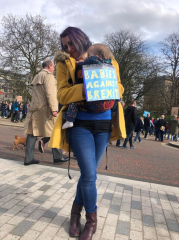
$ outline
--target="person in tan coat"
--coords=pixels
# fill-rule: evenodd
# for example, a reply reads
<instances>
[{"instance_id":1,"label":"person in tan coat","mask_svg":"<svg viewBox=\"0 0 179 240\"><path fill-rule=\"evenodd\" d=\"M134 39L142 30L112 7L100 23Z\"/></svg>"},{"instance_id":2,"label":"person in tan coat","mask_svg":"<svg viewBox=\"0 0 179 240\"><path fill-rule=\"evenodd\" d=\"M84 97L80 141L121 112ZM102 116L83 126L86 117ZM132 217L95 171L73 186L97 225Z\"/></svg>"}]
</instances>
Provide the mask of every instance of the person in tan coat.
<instances>
[{"instance_id":1,"label":"person in tan coat","mask_svg":"<svg viewBox=\"0 0 179 240\"><path fill-rule=\"evenodd\" d=\"M37 164L40 162L34 159L35 148L35 144L38 136L44 137L44 139L46 142L50 140L51 135L55 122L57 115L58 110L57 91L57 84L55 79L53 75L54 69L54 65L53 61L49 60L45 60L42 65L43 69L36 75L32 82L32 98L25 122L25 134L27 135L25 156L24 165ZM53 157L55 162L63 162L69 160L62 155L62 150L60 149L52 148Z\"/></svg>"}]
</instances>

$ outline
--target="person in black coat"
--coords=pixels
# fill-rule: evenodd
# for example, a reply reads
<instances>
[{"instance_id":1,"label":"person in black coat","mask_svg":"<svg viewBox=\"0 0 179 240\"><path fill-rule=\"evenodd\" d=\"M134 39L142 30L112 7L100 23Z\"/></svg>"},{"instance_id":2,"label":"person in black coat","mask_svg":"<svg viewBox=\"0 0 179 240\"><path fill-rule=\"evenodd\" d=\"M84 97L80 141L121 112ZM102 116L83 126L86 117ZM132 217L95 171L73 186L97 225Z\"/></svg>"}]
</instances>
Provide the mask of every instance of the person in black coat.
<instances>
[{"instance_id":1,"label":"person in black coat","mask_svg":"<svg viewBox=\"0 0 179 240\"><path fill-rule=\"evenodd\" d=\"M147 114L147 117L144 118L144 124L145 134L144 139L147 139L147 136L149 132L150 124L150 114Z\"/></svg>"},{"instance_id":2,"label":"person in black coat","mask_svg":"<svg viewBox=\"0 0 179 240\"><path fill-rule=\"evenodd\" d=\"M6 117L6 109L7 105L4 100L1 105L1 117L7 118Z\"/></svg>"},{"instance_id":3,"label":"person in black coat","mask_svg":"<svg viewBox=\"0 0 179 240\"><path fill-rule=\"evenodd\" d=\"M158 119L154 121L155 129L155 140L156 142L158 138L159 140L159 132L160 128L159 123L159 118L156 118Z\"/></svg>"},{"instance_id":4,"label":"person in black coat","mask_svg":"<svg viewBox=\"0 0 179 240\"><path fill-rule=\"evenodd\" d=\"M135 105L136 107L136 102L137 101L133 100L131 101L131 105L126 108L125 111L125 117L126 133L127 137L124 142L123 147L124 149L128 149L128 147L126 145L129 140L130 146L130 148L136 148L132 145L132 141L133 133L134 129L137 122L137 113Z\"/></svg>"},{"instance_id":5,"label":"person in black coat","mask_svg":"<svg viewBox=\"0 0 179 240\"><path fill-rule=\"evenodd\" d=\"M165 130L166 124L166 120L164 118L166 117L163 115L161 115L161 119L160 117L158 124L159 124L159 141L163 141L163 135Z\"/></svg>"},{"instance_id":6,"label":"person in black coat","mask_svg":"<svg viewBox=\"0 0 179 240\"><path fill-rule=\"evenodd\" d=\"M11 118L12 116L13 111L12 107L12 103L10 102L7 107L7 109L9 113L8 118Z\"/></svg>"},{"instance_id":7,"label":"person in black coat","mask_svg":"<svg viewBox=\"0 0 179 240\"><path fill-rule=\"evenodd\" d=\"M136 142L138 138L140 144L142 141L140 135L141 130L143 127L143 123L141 119L142 118L138 116L137 119L137 123L135 127L136 136L133 142L136 143Z\"/></svg>"},{"instance_id":8,"label":"person in black coat","mask_svg":"<svg viewBox=\"0 0 179 240\"><path fill-rule=\"evenodd\" d=\"M22 122L24 118L25 120L27 113L28 109L27 105L28 107L28 102L27 102L23 105L22 115L21 122Z\"/></svg>"}]
</instances>

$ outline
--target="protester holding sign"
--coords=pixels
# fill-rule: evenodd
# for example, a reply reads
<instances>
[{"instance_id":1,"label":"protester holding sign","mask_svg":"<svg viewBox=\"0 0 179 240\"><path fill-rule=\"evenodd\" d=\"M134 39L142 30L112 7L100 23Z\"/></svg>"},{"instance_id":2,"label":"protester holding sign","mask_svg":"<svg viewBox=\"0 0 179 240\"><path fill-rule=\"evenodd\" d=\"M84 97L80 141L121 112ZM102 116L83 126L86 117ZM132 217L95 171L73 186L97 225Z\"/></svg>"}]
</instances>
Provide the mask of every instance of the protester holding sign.
<instances>
[{"instance_id":1,"label":"protester holding sign","mask_svg":"<svg viewBox=\"0 0 179 240\"><path fill-rule=\"evenodd\" d=\"M110 98L119 98L119 93L118 89L117 78L115 68L111 70L110 66L112 61L113 55L109 48L103 44L95 44L90 46L88 50L88 58L83 62L78 63L77 67L76 82L79 84L84 82L86 89L86 95L87 99L79 102L74 102L69 104L67 112L65 118L67 121L63 124L62 129L73 127L73 122L74 122L78 112L78 110L94 113L104 112L110 109L114 106L115 101ZM83 75L81 74L83 69ZM117 93L114 96L113 93ZM84 79L82 78L84 74ZM94 101L89 101L92 99ZM113 88L110 87L113 85ZM101 91L102 93L100 97Z\"/></svg>"},{"instance_id":2,"label":"protester holding sign","mask_svg":"<svg viewBox=\"0 0 179 240\"><path fill-rule=\"evenodd\" d=\"M59 102L64 105L58 115L49 144L50 147L55 147L64 149L67 151L71 148L77 159L81 174L80 178L78 182L76 196L72 207L71 214L69 234L73 237L79 237L80 240L91 240L96 229L97 223L97 205L96 207L97 195L96 183L97 175L97 168L110 139L111 141L126 137L125 128L124 116L122 107L120 103L118 105L118 113L115 118L111 119L111 109L101 113L90 113L80 110L78 111L73 128L62 129L63 119L63 113L67 111L68 104L72 102L78 102L86 99L84 87L84 83L76 84L77 76L77 64L84 61L87 57L87 51L91 43L86 34L79 29L74 27L67 27L60 36L62 49L66 52L58 52L55 57L55 60L57 64L56 68L57 86L58 91L57 96ZM120 82L118 63L113 58L112 63L116 70L118 83L118 87L121 97L124 91L123 87ZM86 213L86 224L81 234L80 219L83 206L85 207Z\"/></svg>"}]
</instances>

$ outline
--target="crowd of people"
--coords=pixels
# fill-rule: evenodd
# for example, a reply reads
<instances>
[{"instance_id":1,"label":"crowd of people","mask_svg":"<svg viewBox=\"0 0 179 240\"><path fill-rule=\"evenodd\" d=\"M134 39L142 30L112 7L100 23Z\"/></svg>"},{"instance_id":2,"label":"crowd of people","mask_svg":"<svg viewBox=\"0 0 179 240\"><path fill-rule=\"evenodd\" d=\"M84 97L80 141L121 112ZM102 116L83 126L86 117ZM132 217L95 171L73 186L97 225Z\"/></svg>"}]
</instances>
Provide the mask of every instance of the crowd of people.
<instances>
[{"instance_id":1,"label":"crowd of people","mask_svg":"<svg viewBox=\"0 0 179 240\"><path fill-rule=\"evenodd\" d=\"M154 135L155 137L155 141L159 141L163 142L165 137L168 140L173 141L174 139L177 143L178 140L179 130L179 118L177 118L177 115L174 115L172 119L170 121L166 121L165 119L165 115L161 115L160 118L155 119L152 117L151 119L149 114L148 113L147 117L141 117L141 120L143 124L142 131L142 132L144 135L145 136L144 139L148 139L147 138L148 133L150 136ZM171 139L170 137L171 135Z\"/></svg>"},{"instance_id":2,"label":"crowd of people","mask_svg":"<svg viewBox=\"0 0 179 240\"><path fill-rule=\"evenodd\" d=\"M121 147L125 149L129 149L126 145L129 140L130 149L134 148L136 147L132 144L137 142L137 139L141 144L142 140L141 134L143 134L143 139L148 139L148 135L153 136L155 137L155 141L158 141L163 142L165 137L167 140L174 141L178 142L179 130L179 119L176 114L172 117L174 118L169 121L166 121L164 115L161 115L160 118L155 119L149 115L148 113L146 117L141 116L137 116L137 112L135 107L136 105L136 101L132 99L131 104L131 105L126 108L125 113L126 134L127 136L124 140L124 142L122 146L121 143L121 139L117 140L116 145L116 146ZM133 140L133 135L136 133L136 134Z\"/></svg>"},{"instance_id":3,"label":"crowd of people","mask_svg":"<svg viewBox=\"0 0 179 240\"><path fill-rule=\"evenodd\" d=\"M5 119L7 118L11 120L11 122L15 122L15 123L19 122L23 122L23 121L26 117L28 109L28 102L24 103L24 104L20 102L17 102L17 99L16 101L7 103L9 102L2 101L2 103L0 107L1 114L0 118L4 118Z\"/></svg>"}]
</instances>

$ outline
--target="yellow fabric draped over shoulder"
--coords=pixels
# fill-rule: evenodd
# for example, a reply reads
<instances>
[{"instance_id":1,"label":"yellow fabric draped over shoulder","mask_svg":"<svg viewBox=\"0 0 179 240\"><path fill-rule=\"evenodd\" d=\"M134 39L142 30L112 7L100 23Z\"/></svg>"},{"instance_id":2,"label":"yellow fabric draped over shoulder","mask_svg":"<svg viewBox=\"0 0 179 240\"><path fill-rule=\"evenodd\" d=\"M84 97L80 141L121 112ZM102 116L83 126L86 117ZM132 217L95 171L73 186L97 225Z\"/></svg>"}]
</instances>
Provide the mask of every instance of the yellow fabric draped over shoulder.
<instances>
[{"instance_id":1,"label":"yellow fabric draped over shoulder","mask_svg":"<svg viewBox=\"0 0 179 240\"><path fill-rule=\"evenodd\" d=\"M112 117L112 130L111 137L110 141L114 141L114 140L126 138L126 130L125 126L124 113L123 108L120 102L118 104L118 108L117 115ZM120 98L122 98L124 92L124 88L121 83L120 76L119 66L116 60L114 59L113 58L112 64L116 69L117 76L118 82L118 86Z\"/></svg>"},{"instance_id":2,"label":"yellow fabric draped over shoulder","mask_svg":"<svg viewBox=\"0 0 179 240\"><path fill-rule=\"evenodd\" d=\"M60 104L64 105L58 115L49 143L49 147L63 149L67 151L69 150L69 146L66 139L66 129L62 130L62 126L65 121L63 118L63 112L66 112L69 103L84 100L83 92L84 84L75 84L75 74L76 64L75 59L69 57L62 61L60 60L57 64L56 68L57 88L57 98ZM126 137L126 134L123 107L119 101L118 106L118 111L116 117L112 117L112 130L111 137L110 141L112 141ZM119 68L117 61L113 58L112 64L116 69L117 76L118 80L118 85L121 99L124 89L120 81Z\"/></svg>"}]
</instances>

